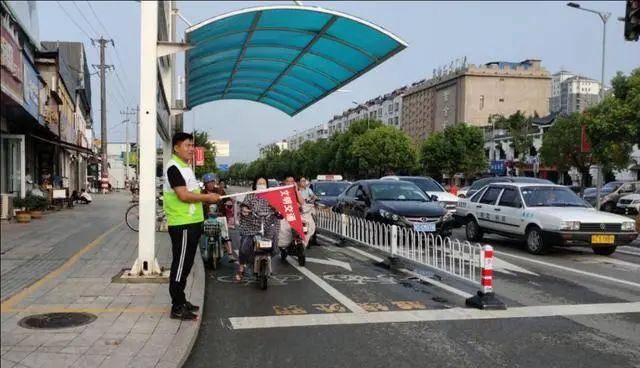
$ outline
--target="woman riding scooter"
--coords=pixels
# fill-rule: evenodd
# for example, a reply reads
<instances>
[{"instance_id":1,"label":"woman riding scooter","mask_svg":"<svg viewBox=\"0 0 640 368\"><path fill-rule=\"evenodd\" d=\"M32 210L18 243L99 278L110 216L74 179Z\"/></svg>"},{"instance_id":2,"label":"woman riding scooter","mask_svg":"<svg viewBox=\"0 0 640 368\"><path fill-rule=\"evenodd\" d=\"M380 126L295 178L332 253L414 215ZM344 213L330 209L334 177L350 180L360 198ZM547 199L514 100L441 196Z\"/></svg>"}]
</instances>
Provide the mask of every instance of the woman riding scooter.
<instances>
[{"instance_id":1,"label":"woman riding scooter","mask_svg":"<svg viewBox=\"0 0 640 368\"><path fill-rule=\"evenodd\" d=\"M317 199L317 197L309 186L310 184L306 177L302 176L298 183L298 190L300 194L302 201L302 217L303 221L306 225L307 230L305 240L305 247L308 246L315 233L316 225L313 217L315 214L315 202Z\"/></svg>"},{"instance_id":2,"label":"woman riding scooter","mask_svg":"<svg viewBox=\"0 0 640 368\"><path fill-rule=\"evenodd\" d=\"M223 212L221 207L218 207L216 213L210 213L210 206L203 204L204 210L205 218L209 218L211 216L215 216L220 228L221 239L224 243L229 263L235 263L236 259L233 252L231 240L229 234L227 218ZM221 196L226 195L226 192L216 183L216 175L212 173L208 173L202 176L205 187L202 193L204 194L209 193L215 193ZM222 201L224 206L227 201ZM230 199L226 200L230 202Z\"/></svg>"}]
</instances>

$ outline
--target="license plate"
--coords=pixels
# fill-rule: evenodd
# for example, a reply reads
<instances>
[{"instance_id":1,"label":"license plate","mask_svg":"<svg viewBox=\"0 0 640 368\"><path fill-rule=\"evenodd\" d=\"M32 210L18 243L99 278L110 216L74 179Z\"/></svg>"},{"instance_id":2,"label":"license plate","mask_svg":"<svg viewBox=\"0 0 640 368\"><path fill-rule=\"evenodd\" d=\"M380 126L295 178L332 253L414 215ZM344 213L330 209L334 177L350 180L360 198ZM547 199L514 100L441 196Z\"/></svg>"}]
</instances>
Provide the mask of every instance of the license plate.
<instances>
[{"instance_id":1,"label":"license plate","mask_svg":"<svg viewBox=\"0 0 640 368\"><path fill-rule=\"evenodd\" d=\"M614 244L615 239L615 235L592 235L591 238L591 243L594 244Z\"/></svg>"},{"instance_id":2,"label":"license plate","mask_svg":"<svg viewBox=\"0 0 640 368\"><path fill-rule=\"evenodd\" d=\"M436 224L434 223L421 223L417 224L413 224L415 232L435 232L436 230Z\"/></svg>"},{"instance_id":3,"label":"license plate","mask_svg":"<svg viewBox=\"0 0 640 368\"><path fill-rule=\"evenodd\" d=\"M259 240L258 243L258 247L261 249L267 249L272 248L272 242L269 240Z\"/></svg>"}]
</instances>

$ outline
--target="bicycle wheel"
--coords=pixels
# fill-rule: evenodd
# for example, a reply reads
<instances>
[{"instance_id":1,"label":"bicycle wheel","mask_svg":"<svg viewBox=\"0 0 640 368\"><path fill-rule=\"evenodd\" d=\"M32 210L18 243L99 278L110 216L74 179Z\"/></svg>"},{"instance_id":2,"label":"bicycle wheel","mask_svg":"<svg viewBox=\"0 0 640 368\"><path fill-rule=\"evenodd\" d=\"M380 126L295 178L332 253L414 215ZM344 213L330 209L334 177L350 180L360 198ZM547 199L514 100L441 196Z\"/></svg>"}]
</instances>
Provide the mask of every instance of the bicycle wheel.
<instances>
[{"instance_id":1,"label":"bicycle wheel","mask_svg":"<svg viewBox=\"0 0 640 368\"><path fill-rule=\"evenodd\" d=\"M134 204L127 209L125 217L125 221L128 227L132 230L136 232L138 232L139 226L139 208L138 204Z\"/></svg>"}]
</instances>

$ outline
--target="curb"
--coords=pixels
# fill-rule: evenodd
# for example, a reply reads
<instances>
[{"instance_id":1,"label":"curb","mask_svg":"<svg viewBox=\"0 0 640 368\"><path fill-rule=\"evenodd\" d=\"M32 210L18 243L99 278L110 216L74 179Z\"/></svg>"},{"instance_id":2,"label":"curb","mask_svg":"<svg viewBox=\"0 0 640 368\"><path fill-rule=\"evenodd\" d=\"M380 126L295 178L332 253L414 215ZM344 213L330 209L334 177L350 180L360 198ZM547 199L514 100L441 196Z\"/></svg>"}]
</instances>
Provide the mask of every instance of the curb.
<instances>
[{"instance_id":1,"label":"curb","mask_svg":"<svg viewBox=\"0 0 640 368\"><path fill-rule=\"evenodd\" d=\"M183 355L178 362L177 367L182 367L188 359L198 337L202 321L202 313L204 312L205 304L205 300L204 296L205 292L205 283L206 275L202 259L198 252L197 257L194 263L193 275L194 279L192 289L190 294L191 302L200 306L200 315L196 322L194 331L187 345Z\"/></svg>"}]
</instances>

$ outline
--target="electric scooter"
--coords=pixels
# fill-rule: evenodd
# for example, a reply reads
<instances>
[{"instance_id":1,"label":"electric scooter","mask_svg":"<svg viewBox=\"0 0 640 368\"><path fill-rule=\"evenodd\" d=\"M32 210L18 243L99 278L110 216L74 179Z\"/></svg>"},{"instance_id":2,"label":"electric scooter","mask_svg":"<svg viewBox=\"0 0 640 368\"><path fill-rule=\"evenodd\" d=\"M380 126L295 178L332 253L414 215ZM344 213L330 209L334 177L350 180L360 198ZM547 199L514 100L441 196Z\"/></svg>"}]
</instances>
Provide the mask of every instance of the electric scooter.
<instances>
[{"instance_id":1,"label":"electric scooter","mask_svg":"<svg viewBox=\"0 0 640 368\"><path fill-rule=\"evenodd\" d=\"M259 286L262 290L266 290L268 286L268 280L272 272L271 257L274 246L272 240L265 237L264 223L266 218L273 214L269 213L261 213L255 214L253 215L261 219L261 228L260 233L254 236L254 262L253 271Z\"/></svg>"},{"instance_id":2,"label":"electric scooter","mask_svg":"<svg viewBox=\"0 0 640 368\"><path fill-rule=\"evenodd\" d=\"M291 229L292 238L291 242L288 246L284 247L280 247L280 254L282 261L286 261L286 259L289 254L296 255L298 262L300 266L304 267L306 263L305 248L303 240L301 236L295 230ZM306 236L308 229L307 224L303 221L303 232Z\"/></svg>"},{"instance_id":3,"label":"electric scooter","mask_svg":"<svg viewBox=\"0 0 640 368\"><path fill-rule=\"evenodd\" d=\"M203 229L203 235L200 242L200 249L204 264L210 267L214 270L217 269L219 261L223 256L223 248L220 225L215 214L217 213L217 205L213 204L209 206L210 214L204 222Z\"/></svg>"}]
</instances>

